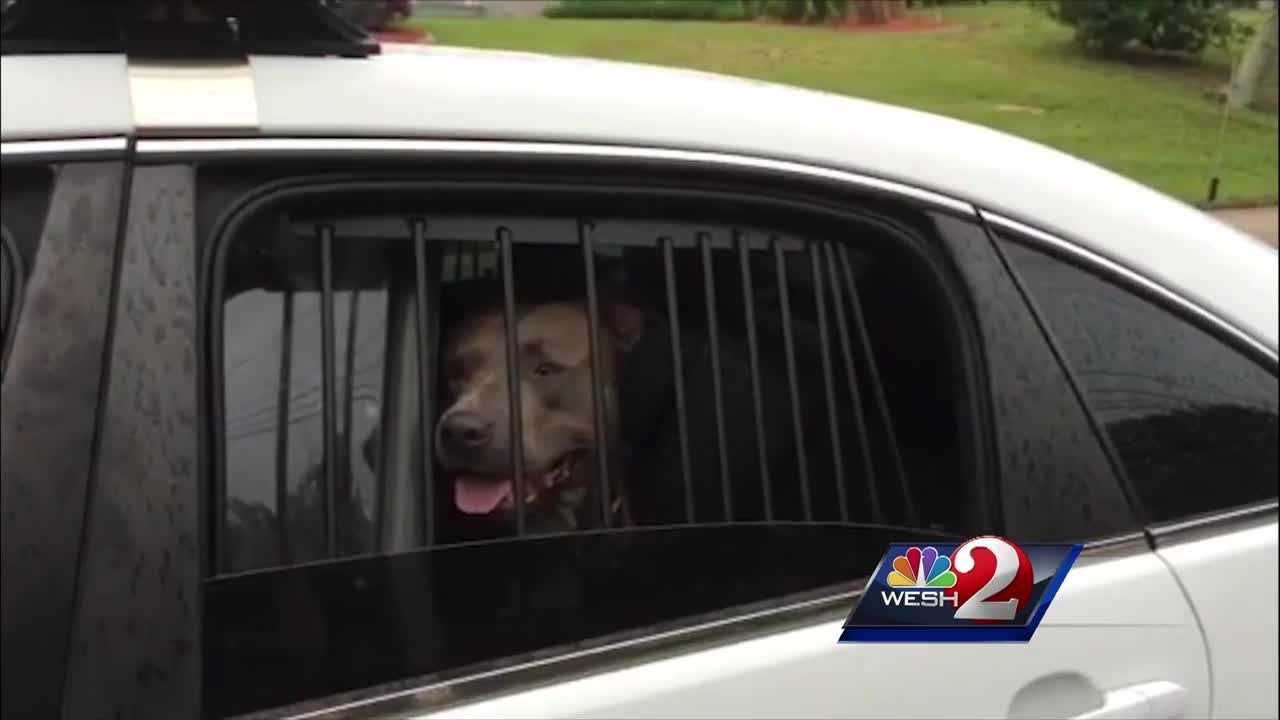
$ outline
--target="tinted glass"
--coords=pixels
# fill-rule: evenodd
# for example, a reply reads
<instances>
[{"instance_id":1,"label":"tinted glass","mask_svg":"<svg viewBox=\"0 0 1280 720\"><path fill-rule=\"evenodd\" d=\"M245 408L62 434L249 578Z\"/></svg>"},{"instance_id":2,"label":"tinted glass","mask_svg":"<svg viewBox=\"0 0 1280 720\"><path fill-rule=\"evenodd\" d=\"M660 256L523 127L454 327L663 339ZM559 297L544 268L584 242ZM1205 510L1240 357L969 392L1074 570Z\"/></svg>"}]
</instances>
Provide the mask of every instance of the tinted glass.
<instances>
[{"instance_id":1,"label":"tinted glass","mask_svg":"<svg viewBox=\"0 0 1280 720\"><path fill-rule=\"evenodd\" d=\"M845 584L871 571L889 543L936 537L911 531L858 529L828 525L767 525L755 523L721 527L652 528L610 533L565 535L423 550L390 556L314 565L211 581L206 590L205 707L209 717L221 717L398 680L463 669L539 650L582 648L583 642L631 631L655 632L694 618L715 619L717 611L800 596L808 591Z\"/></svg>"},{"instance_id":2,"label":"tinted glass","mask_svg":"<svg viewBox=\"0 0 1280 720\"><path fill-rule=\"evenodd\" d=\"M1004 513L1004 529L1013 540L1029 542L1082 542L1130 533L1140 527L1084 409L1074 393L1064 368L1057 361L1041 329L984 229L972 223L940 215L937 219L969 285L975 304L985 346L999 459L999 501Z\"/></svg>"},{"instance_id":3,"label":"tinted glass","mask_svg":"<svg viewBox=\"0 0 1280 720\"><path fill-rule=\"evenodd\" d=\"M53 171L48 167L37 165L7 164L2 174L0 200L0 374L3 372L13 341L28 273L33 266L42 231L46 220L53 180Z\"/></svg>"},{"instance_id":4,"label":"tinted glass","mask_svg":"<svg viewBox=\"0 0 1280 720\"><path fill-rule=\"evenodd\" d=\"M306 236L286 238L273 246L286 257L259 256L241 245L231 249L230 269L236 283L223 308L225 506L222 568L240 570L370 552L375 548L374 523L382 457L376 447L376 431L383 405L388 317L388 289L396 265L413 262L407 248L349 239L336 251L328 311L322 290L320 241ZM325 408L333 420L334 446L326 444ZM327 362L333 379L329 397L324 381ZM333 512L333 546L328 539L328 515ZM326 360L324 339L330 339L333 353ZM322 331L326 319L332 327L331 338ZM325 481L332 470L333 498Z\"/></svg>"},{"instance_id":5,"label":"tinted glass","mask_svg":"<svg viewBox=\"0 0 1280 720\"><path fill-rule=\"evenodd\" d=\"M1277 379L1275 373L1167 310L1075 266L1008 240L1001 245L1036 301L1094 413L1108 435L1151 521L1158 522L1239 506L1277 496Z\"/></svg>"}]
</instances>

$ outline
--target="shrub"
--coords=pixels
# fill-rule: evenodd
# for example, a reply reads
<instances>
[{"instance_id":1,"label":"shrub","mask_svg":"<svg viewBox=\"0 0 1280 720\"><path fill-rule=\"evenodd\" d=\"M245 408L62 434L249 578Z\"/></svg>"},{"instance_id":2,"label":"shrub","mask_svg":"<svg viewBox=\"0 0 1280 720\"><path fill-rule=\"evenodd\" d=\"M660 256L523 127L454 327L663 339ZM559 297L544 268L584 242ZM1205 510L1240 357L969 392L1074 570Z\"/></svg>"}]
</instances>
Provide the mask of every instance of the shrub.
<instances>
[{"instance_id":1,"label":"shrub","mask_svg":"<svg viewBox=\"0 0 1280 720\"><path fill-rule=\"evenodd\" d=\"M1220 0L1056 0L1048 5L1049 13L1059 21L1074 28L1077 41L1089 49L1113 53L1135 44L1151 50L1195 54L1199 53L1211 44L1225 45L1249 32L1247 27L1231 18L1229 4Z\"/></svg>"},{"instance_id":2,"label":"shrub","mask_svg":"<svg viewBox=\"0 0 1280 720\"><path fill-rule=\"evenodd\" d=\"M750 19L750 3L743 0L561 0L544 11L545 16L555 18L590 18L730 21Z\"/></svg>"}]
</instances>

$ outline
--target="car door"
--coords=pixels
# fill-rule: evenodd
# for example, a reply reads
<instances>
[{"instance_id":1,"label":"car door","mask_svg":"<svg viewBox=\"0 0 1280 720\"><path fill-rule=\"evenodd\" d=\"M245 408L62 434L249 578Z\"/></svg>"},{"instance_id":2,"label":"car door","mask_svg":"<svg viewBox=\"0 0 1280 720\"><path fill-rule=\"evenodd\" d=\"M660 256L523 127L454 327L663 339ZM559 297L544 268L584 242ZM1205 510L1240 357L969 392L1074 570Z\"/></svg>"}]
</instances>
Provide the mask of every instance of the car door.
<instances>
[{"instance_id":1,"label":"car door","mask_svg":"<svg viewBox=\"0 0 1280 720\"><path fill-rule=\"evenodd\" d=\"M138 144L141 157L167 161L196 153L197 243L204 251L201 327L206 416L201 488L211 510L210 557L202 592L203 714L437 716L1003 716L1028 717L1197 716L1208 712L1209 678L1199 627L1169 568L1152 552L1079 397L971 207L874 180L721 156L653 157L642 186L630 181L634 150L550 157L520 143L469 148L424 142L276 143L152 140ZM623 412L646 409L641 428L658 429L631 461L659 497L634 509L657 520L598 533L460 535L448 476L431 459L434 421L449 396L439 381L447 326L469 308L463 286L543 281L562 293L585 275L599 282L591 304L622 288L653 308L646 352L664 389L624 395ZM1088 545L1031 643L989 645L838 644L842 626L867 576L891 540L959 539L998 532L1017 542L1082 542Z\"/></svg>"},{"instance_id":2,"label":"car door","mask_svg":"<svg viewBox=\"0 0 1280 720\"><path fill-rule=\"evenodd\" d=\"M844 617L837 609L800 627L738 642L726 634L720 646L693 649L656 660L638 659L628 667L445 709L421 717L671 717L695 715L746 717L1203 717L1210 713L1211 687L1201 630L1174 573L1147 543L1072 385L987 236L972 222L937 216L940 232L964 272L982 328L995 411L1001 496L1007 534L1016 541L1082 541L1087 545L1032 640L1025 644L835 644Z\"/></svg>"}]
</instances>

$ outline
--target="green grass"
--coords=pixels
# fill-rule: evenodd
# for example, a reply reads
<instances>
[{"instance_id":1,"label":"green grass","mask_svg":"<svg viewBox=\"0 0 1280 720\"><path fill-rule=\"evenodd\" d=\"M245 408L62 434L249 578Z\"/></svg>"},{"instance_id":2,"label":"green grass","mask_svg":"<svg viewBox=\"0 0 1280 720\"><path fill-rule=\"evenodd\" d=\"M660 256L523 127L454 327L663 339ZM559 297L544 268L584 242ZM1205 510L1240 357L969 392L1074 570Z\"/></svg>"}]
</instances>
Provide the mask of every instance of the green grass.
<instances>
[{"instance_id":1,"label":"green grass","mask_svg":"<svg viewBox=\"0 0 1280 720\"><path fill-rule=\"evenodd\" d=\"M440 44L520 50L686 67L789 84L908 106L985 125L1062 149L1190 202L1202 202L1217 163L1222 107L1206 99L1205 91L1227 81L1230 58L1225 51L1211 51L1202 62L1115 63L1083 56L1072 43L1069 29L1059 26L1034 7L1006 2L939 10L940 16L959 25L955 30L909 34L855 34L824 28L785 27L762 23L714 23L629 20L419 20ZM1273 201L1277 196L1277 117L1256 111L1232 111L1222 147L1220 201Z\"/></svg>"},{"instance_id":2,"label":"green grass","mask_svg":"<svg viewBox=\"0 0 1280 720\"><path fill-rule=\"evenodd\" d=\"M747 16L741 3L733 0L559 0L544 12L547 17L568 18L640 18L674 20L746 20Z\"/></svg>"}]
</instances>

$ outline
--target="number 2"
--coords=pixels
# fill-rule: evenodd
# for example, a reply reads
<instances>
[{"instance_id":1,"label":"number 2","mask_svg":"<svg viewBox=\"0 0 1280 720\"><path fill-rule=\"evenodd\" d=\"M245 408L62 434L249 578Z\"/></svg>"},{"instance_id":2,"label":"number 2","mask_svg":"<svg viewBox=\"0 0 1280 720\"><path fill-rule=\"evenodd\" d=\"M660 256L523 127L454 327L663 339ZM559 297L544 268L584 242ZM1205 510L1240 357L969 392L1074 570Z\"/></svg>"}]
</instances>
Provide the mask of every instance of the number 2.
<instances>
[{"instance_id":1,"label":"number 2","mask_svg":"<svg viewBox=\"0 0 1280 720\"><path fill-rule=\"evenodd\" d=\"M1014 598L1003 601L987 602L988 598L1006 589L1016 576L1020 562L1017 552L1005 541L992 537L980 537L967 542L960 547L955 555L954 570L962 574L971 572L976 565L971 552L977 548L985 548L995 556L996 564L992 577L955 611L955 619L1010 621L1016 616L1019 600Z\"/></svg>"}]
</instances>

